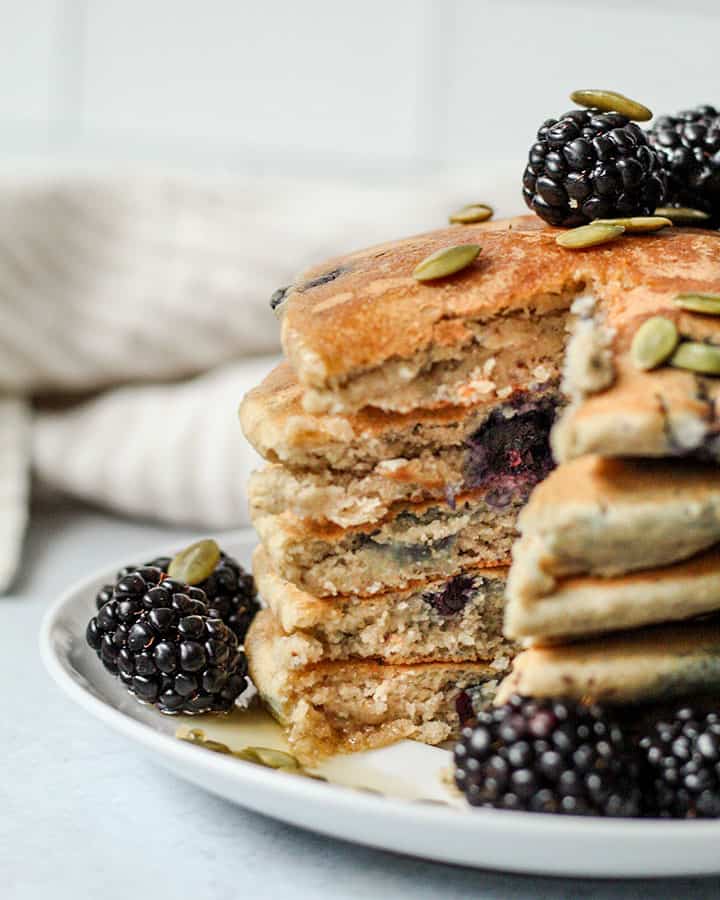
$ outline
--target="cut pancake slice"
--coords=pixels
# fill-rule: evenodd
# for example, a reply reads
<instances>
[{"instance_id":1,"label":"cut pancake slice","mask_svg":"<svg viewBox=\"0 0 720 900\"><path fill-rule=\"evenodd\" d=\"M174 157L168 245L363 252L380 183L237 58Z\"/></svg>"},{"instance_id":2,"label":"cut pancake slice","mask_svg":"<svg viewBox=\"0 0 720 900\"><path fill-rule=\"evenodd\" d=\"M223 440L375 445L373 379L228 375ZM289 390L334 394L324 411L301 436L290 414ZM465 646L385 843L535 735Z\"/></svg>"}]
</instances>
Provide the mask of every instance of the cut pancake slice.
<instances>
[{"instance_id":1,"label":"cut pancake slice","mask_svg":"<svg viewBox=\"0 0 720 900\"><path fill-rule=\"evenodd\" d=\"M720 610L720 548L715 547L699 555L670 566L655 568L613 578L585 576L559 580L554 591L546 596L529 599L518 597L509 584L505 623L505 636L532 644L551 643L560 640L658 623L687 619Z\"/></svg>"},{"instance_id":2,"label":"cut pancake slice","mask_svg":"<svg viewBox=\"0 0 720 900\"><path fill-rule=\"evenodd\" d=\"M720 469L714 465L664 460L625 460L586 456L561 465L536 487L518 522L521 538L514 547L509 592L514 599L528 600L553 594L558 578L580 574L611 576L667 565L686 559L720 542Z\"/></svg>"},{"instance_id":3,"label":"cut pancake slice","mask_svg":"<svg viewBox=\"0 0 720 900\"><path fill-rule=\"evenodd\" d=\"M399 505L381 522L344 529L331 525L323 525L300 519L289 513L255 518L254 523L273 569L286 580L316 596L351 595L372 595L388 589L405 588L415 582L451 576L468 567L507 565L515 535L515 522L524 497L515 499L499 510L488 504L481 493L464 494L449 502Z\"/></svg>"},{"instance_id":4,"label":"cut pancake slice","mask_svg":"<svg viewBox=\"0 0 720 900\"><path fill-rule=\"evenodd\" d=\"M385 665L371 661L329 662L302 668L287 668L278 644L285 636L269 610L263 610L255 618L247 635L246 644L250 675L263 701L286 729L291 748L301 761L310 762L337 752L350 752L375 748L406 738L436 744L458 735L466 709L472 714L470 692L491 700L497 685L497 672L483 663L430 663L414 665Z\"/></svg>"},{"instance_id":5,"label":"cut pancake slice","mask_svg":"<svg viewBox=\"0 0 720 900\"><path fill-rule=\"evenodd\" d=\"M612 382L615 348L624 353L626 335L636 327L631 322L672 306L677 292L720 292L720 236L715 232L671 227L650 235L627 235L611 245L593 247L578 253L556 245L557 230L528 216L440 230L331 260L303 274L286 290L281 306L283 347L305 391L304 406L313 412L351 412L369 405L396 412L445 404L469 405L488 390L485 368L496 355L500 381L532 389L535 369L556 362L565 344L564 329L572 299L586 291L597 301L605 321L597 342L585 328L571 367L578 390L603 390ZM450 277L427 283L413 278L414 267L428 255L460 243L476 243L483 249L473 263Z\"/></svg>"},{"instance_id":6,"label":"cut pancake slice","mask_svg":"<svg viewBox=\"0 0 720 900\"><path fill-rule=\"evenodd\" d=\"M662 701L677 697L712 693L720 690L720 622L714 617L707 620L677 625L667 625L570 645L526 650L517 657L511 674L502 684L496 700L501 703L514 693L535 697L560 697L611 704Z\"/></svg>"},{"instance_id":7,"label":"cut pancake slice","mask_svg":"<svg viewBox=\"0 0 720 900\"><path fill-rule=\"evenodd\" d=\"M473 569L446 579L416 584L402 591L392 591L369 597L318 598L297 588L274 573L262 548L257 548L253 560L253 569L260 595L271 610L285 637L277 640L278 652L282 652L284 668L295 668L329 660L372 659L399 664L433 661L472 661L483 658L497 672L503 672L509 664L514 651L513 645L503 638L502 631L506 569Z\"/></svg>"},{"instance_id":8,"label":"cut pancake slice","mask_svg":"<svg viewBox=\"0 0 720 900\"><path fill-rule=\"evenodd\" d=\"M313 412L350 412L369 406L402 412L421 407L470 404L510 382L530 389L539 379L533 372L557 361L565 342L565 320L576 286L575 271L579 262L554 243L555 232L530 216L479 225L444 229L334 259L303 274L288 288L281 306L283 347L304 388L304 407ZM459 242L482 244L482 252L475 262L453 276L430 284L413 278L413 268L429 254Z\"/></svg>"},{"instance_id":9,"label":"cut pancake slice","mask_svg":"<svg viewBox=\"0 0 720 900\"><path fill-rule=\"evenodd\" d=\"M245 436L272 463L253 475L250 484L250 502L255 516L291 511L296 517L331 522L344 527L380 520L396 504L441 499L466 490L483 489L494 506L501 506L511 495L528 492L553 467L548 436L560 401L557 367L552 378L530 394L508 387L503 400L489 400L470 408L454 407L402 416L367 410L349 417L309 415L300 406L300 391L286 367L280 367L256 390L247 395L240 410Z\"/></svg>"}]
</instances>

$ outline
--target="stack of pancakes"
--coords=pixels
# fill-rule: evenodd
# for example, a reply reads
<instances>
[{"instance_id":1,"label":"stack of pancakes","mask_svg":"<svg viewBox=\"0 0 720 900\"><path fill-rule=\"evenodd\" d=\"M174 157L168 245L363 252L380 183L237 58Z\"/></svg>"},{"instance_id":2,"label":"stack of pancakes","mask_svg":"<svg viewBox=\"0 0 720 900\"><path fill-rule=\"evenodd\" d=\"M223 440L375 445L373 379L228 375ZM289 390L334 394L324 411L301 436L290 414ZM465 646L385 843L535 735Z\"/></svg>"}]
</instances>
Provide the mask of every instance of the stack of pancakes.
<instances>
[{"instance_id":1,"label":"stack of pancakes","mask_svg":"<svg viewBox=\"0 0 720 900\"><path fill-rule=\"evenodd\" d=\"M710 232L670 229L634 242L642 251L643 281L630 286L624 271L625 293L614 302L599 296L577 324L568 346L565 387L572 400L553 430L552 443L558 467L536 490L520 518L521 539L517 542L508 587L506 633L531 647L517 657L512 675L502 685L501 700L514 691L527 695L590 698L611 703L650 701L716 691L720 686L720 432L720 365L711 373L678 368L669 361L648 372L639 368L631 350L634 336L645 321L657 315L673 321L681 340L720 345L720 316L688 309L680 294L720 295L720 235ZM714 310L707 296L694 306Z\"/></svg>"},{"instance_id":2,"label":"stack of pancakes","mask_svg":"<svg viewBox=\"0 0 720 900\"><path fill-rule=\"evenodd\" d=\"M268 463L250 482L251 513L261 541L253 562L259 590L267 606L254 623L246 643L252 677L262 697L288 729L290 741L300 756L376 746L405 736L436 743L454 735L476 704L490 701L513 656L514 646L503 637L504 590L517 516L532 488L552 469L549 434L560 399L559 386L570 304L575 293L562 251L533 217L478 226L456 227L347 256L307 272L277 297L287 360L242 401L241 418L245 434ZM481 243L480 258L460 273L428 284L413 278L414 267L432 252L457 243Z\"/></svg>"},{"instance_id":3,"label":"stack of pancakes","mask_svg":"<svg viewBox=\"0 0 720 900\"><path fill-rule=\"evenodd\" d=\"M456 733L463 719L491 698L512 657L514 645L502 634L505 580L518 517L532 489L554 468L547 435L567 395L573 401L556 433L556 451L564 461L600 448L582 448L603 433L598 424L583 424L583 406L623 390L629 330L679 290L719 289L708 273L697 274L693 261L699 257L714 271L718 236L673 228L656 235L633 236L579 252L557 246L556 231L532 216L449 228L336 259L309 271L275 296L287 361L244 399L240 417L247 437L268 463L251 480L252 518L261 539L253 567L267 608L255 620L246 643L251 674L261 696L287 728L290 740L300 757L375 746L406 736L437 743ZM567 601L555 625L534 625L541 601L552 596L553 567L531 548L526 557L541 560L519 572L524 554L517 556L508 637L543 644L585 633L619 627L607 616L601 629L590 625L589 600L573 635ZM413 278L414 267L433 252L468 242L482 247L475 262L453 275L426 284ZM558 555L557 586L570 589L578 577L607 579L625 562L605 564L608 548L591 536L589 543L599 562ZM638 387L631 389L627 418L600 410L595 418L637 436L651 428L638 419ZM585 470L574 473L563 465L569 493L592 490L594 482ZM685 444L700 433L696 422L678 400L678 426ZM524 545L534 544L529 526L538 507L534 499L524 514ZM688 474L688 491L706 484L703 476ZM664 371L642 374L653 381L667 377ZM523 662L505 684L522 677ZM567 528L581 540L575 519ZM620 528L613 539L626 543Z\"/></svg>"}]
</instances>

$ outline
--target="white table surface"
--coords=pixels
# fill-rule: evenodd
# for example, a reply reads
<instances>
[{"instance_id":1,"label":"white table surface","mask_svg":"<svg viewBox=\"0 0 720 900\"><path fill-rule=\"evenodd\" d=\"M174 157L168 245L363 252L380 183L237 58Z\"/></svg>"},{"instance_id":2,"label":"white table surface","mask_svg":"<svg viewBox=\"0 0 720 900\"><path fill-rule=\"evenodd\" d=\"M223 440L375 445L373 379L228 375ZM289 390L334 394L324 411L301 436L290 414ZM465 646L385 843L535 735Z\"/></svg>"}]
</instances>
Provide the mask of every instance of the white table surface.
<instances>
[{"instance_id":1,"label":"white table surface","mask_svg":"<svg viewBox=\"0 0 720 900\"><path fill-rule=\"evenodd\" d=\"M305 898L448 898L631 898L718 898L720 879L614 883L511 876L447 866L400 857L317 836L240 809L179 780L149 762L138 749L102 726L64 697L45 674L38 657L37 634L43 611L64 587L91 570L121 558L141 559L147 549L195 536L191 532L131 522L79 507L45 505L34 512L22 575L12 595L0 599L0 672L4 681L0 704L0 896L5 900L86 900L226 900Z\"/></svg>"}]
</instances>

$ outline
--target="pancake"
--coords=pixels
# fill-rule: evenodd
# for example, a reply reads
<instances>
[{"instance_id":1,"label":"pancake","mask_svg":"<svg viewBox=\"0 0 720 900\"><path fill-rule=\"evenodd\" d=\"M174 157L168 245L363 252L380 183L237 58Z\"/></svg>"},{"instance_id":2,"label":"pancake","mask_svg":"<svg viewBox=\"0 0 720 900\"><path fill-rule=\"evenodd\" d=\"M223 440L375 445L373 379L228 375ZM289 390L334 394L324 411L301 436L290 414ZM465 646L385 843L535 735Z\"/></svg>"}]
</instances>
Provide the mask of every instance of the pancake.
<instances>
[{"instance_id":1,"label":"pancake","mask_svg":"<svg viewBox=\"0 0 720 900\"><path fill-rule=\"evenodd\" d=\"M680 309L674 301L679 292L720 293L720 233L690 229L668 229L649 237L642 269L646 282L641 287L626 281L624 290L611 297L599 293L579 317L567 350L565 389L573 401L554 430L553 446L558 462L594 452L604 456L687 457L720 461L720 379L666 366L647 372L636 369L629 352L635 332L648 318L659 315L674 321L681 338L720 345L720 318ZM663 264L658 255L664 251L668 254Z\"/></svg>"},{"instance_id":2,"label":"pancake","mask_svg":"<svg viewBox=\"0 0 720 900\"><path fill-rule=\"evenodd\" d=\"M518 520L521 538L514 547L510 590L511 596L528 600L553 593L558 578L582 574L609 576L671 564L690 557L720 542L720 471L716 466L685 461L615 459L587 456L562 464L537 486Z\"/></svg>"},{"instance_id":3,"label":"pancake","mask_svg":"<svg viewBox=\"0 0 720 900\"><path fill-rule=\"evenodd\" d=\"M248 394L241 407L241 419L247 437L271 463L251 477L249 495L254 517L288 511L299 517L331 522L344 527L377 521L385 516L395 504L444 499L461 491L483 489L491 504L503 508L503 497L529 491L552 467L548 435L561 399L555 383L549 382L532 395L511 389L503 402L492 401L471 408L455 407L432 411L420 411L404 416L369 410L347 417L305 414L300 403L300 389L287 366L278 367L258 388Z\"/></svg>"},{"instance_id":4,"label":"pancake","mask_svg":"<svg viewBox=\"0 0 720 900\"><path fill-rule=\"evenodd\" d=\"M511 673L501 685L496 702L501 703L514 693L535 697L558 697L611 704L620 704L668 700L672 698L717 692L720 688L720 624L715 620L653 628L565 646L530 649L517 656Z\"/></svg>"},{"instance_id":5,"label":"pancake","mask_svg":"<svg viewBox=\"0 0 720 900\"><path fill-rule=\"evenodd\" d=\"M287 668L282 650L278 645L285 637L268 609L255 616L245 641L250 674L263 701L286 730L292 752L305 764L337 752L352 752L380 747L406 738L436 744L457 736L466 712L473 714L468 692L490 703L497 685L497 672L483 663L429 663L414 665L385 665L371 661L328 662L301 668Z\"/></svg>"},{"instance_id":6,"label":"pancake","mask_svg":"<svg viewBox=\"0 0 720 900\"><path fill-rule=\"evenodd\" d=\"M556 359L564 344L564 330L571 302L581 295L594 302L604 318L600 332L584 328L585 365L573 367L576 390L607 388L613 379L614 333L618 333L621 354L624 331L634 330L633 320L647 317L681 291L720 291L719 236L711 232L671 227L650 235L627 235L617 241L578 252L562 248L554 242L558 231L531 216L460 227L455 226L334 259L304 273L287 289L280 307L283 347L305 392L303 403L312 412L351 412L369 405L395 412L446 404L472 405L479 391L489 392L484 367L492 358L503 356L503 381L531 391L541 371ZM412 277L414 266L432 252L459 243L478 243L483 249L474 264L448 278L423 284Z\"/></svg>"},{"instance_id":7,"label":"pancake","mask_svg":"<svg viewBox=\"0 0 720 900\"><path fill-rule=\"evenodd\" d=\"M502 636L506 569L472 569L448 579L419 583L400 591L390 591L371 597L318 598L293 586L273 571L263 550L258 547L253 558L253 569L258 589L285 636L277 645L282 645L287 668L298 667L329 660L370 659L399 664L433 661L465 661L486 660L499 673L510 663L515 647Z\"/></svg>"},{"instance_id":8,"label":"pancake","mask_svg":"<svg viewBox=\"0 0 720 900\"><path fill-rule=\"evenodd\" d=\"M515 524L518 512L525 500L525 494L517 495L500 510L488 505L481 492L470 492L446 502L400 505L381 521L349 528L317 523L285 513L258 517L253 522L273 569L284 579L315 596L356 595L374 595L389 589L403 589L415 582L452 576L470 566L496 566L509 564L511 547L516 535Z\"/></svg>"},{"instance_id":9,"label":"pancake","mask_svg":"<svg viewBox=\"0 0 720 900\"><path fill-rule=\"evenodd\" d=\"M675 565L653 568L613 578L582 576L558 580L553 590L539 598L519 595L512 582L512 574L508 585L505 627L505 636L532 644L543 644L595 634L665 622L687 619L720 610L720 547L716 547Z\"/></svg>"}]
</instances>

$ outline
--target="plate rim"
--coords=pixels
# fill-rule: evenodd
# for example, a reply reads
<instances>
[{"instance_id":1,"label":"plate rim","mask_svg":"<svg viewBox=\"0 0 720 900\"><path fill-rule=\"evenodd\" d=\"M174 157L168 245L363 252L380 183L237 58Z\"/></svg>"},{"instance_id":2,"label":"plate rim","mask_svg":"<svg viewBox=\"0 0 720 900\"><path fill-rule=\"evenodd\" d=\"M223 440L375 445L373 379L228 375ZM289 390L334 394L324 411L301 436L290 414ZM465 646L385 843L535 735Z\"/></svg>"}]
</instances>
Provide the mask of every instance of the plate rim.
<instances>
[{"instance_id":1,"label":"plate rim","mask_svg":"<svg viewBox=\"0 0 720 900\"><path fill-rule=\"evenodd\" d=\"M38 641L41 660L51 679L66 696L114 731L139 744L154 755L196 771L201 779L204 769L216 776L250 784L257 789L288 797L299 804L319 801L332 813L345 814L361 810L368 814L381 815L389 825L409 824L439 828L448 836L458 828L465 834L468 829L492 827L495 833L506 834L514 840L532 839L539 828L561 840L570 830L574 841L618 840L618 825L626 838L643 842L658 839L684 841L720 837L720 820L665 820L547 815L537 813L488 809L447 807L390 796L367 794L339 784L319 782L264 768L245 761L207 752L139 720L96 695L73 676L70 662L53 639L65 612L81 602L82 595L91 591L96 583L111 576L127 562L101 566L67 586L43 614ZM333 831L329 821L326 829L279 816L248 802L247 807L282 821L339 839L346 840L387 851L391 849L379 838L351 838ZM248 528L225 535L225 543L250 543L257 539ZM165 545L156 551L138 552L138 556L151 558L173 551ZM684 869L680 865L676 875L711 873L710 869ZM448 857L439 852L434 857L423 852L419 857L448 862ZM538 868L519 867L513 870L504 867L498 871L541 872ZM544 873L562 876L562 869L550 867ZM609 872L595 877L616 878L621 876ZM207 790L214 790L201 782L195 782ZM477 863L483 868L492 868L487 863ZM566 877L580 877L569 872ZM645 874L630 877L652 877ZM715 871L720 872L720 861Z\"/></svg>"}]
</instances>

